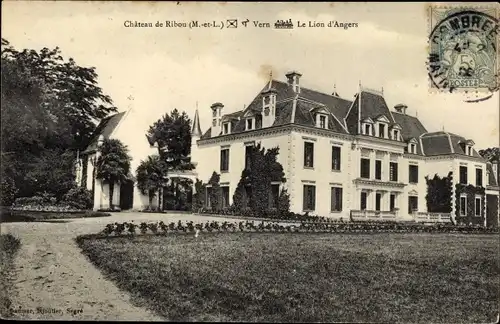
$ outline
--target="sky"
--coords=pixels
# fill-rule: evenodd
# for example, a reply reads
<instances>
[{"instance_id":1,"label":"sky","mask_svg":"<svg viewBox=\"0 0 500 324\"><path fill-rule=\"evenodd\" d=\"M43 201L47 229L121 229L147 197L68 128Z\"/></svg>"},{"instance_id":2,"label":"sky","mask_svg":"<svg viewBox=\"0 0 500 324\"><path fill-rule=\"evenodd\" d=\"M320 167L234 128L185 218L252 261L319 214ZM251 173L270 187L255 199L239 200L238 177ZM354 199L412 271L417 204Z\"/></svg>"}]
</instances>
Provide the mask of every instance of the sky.
<instances>
[{"instance_id":1,"label":"sky","mask_svg":"<svg viewBox=\"0 0 500 324\"><path fill-rule=\"evenodd\" d=\"M110 95L119 111L133 111L137 132L143 134L152 123L174 108L186 111L192 118L197 105L199 109L202 131L210 126L210 104L222 101L225 113L237 111L250 103L268 80L271 71L274 79L285 80L285 73L293 69L302 73L301 86L329 93L335 89L342 98L352 99L360 84L364 87L382 91L390 109L401 102L408 106L407 114L418 116L428 131L446 130L474 140L478 149L499 145L500 98L498 92L488 100L477 103L465 103L471 95L430 92L426 66L428 33L428 6L424 3L207 3L173 2L40 2L3 1L2 6L2 36L18 49L60 48L64 58L72 57L80 66L95 67L99 77L98 81L104 92ZM325 22L332 21L358 23L358 28L296 28L292 30L277 30L270 28L242 27L241 20L273 23L278 19L306 22ZM169 21L188 22L192 20L226 22L226 19L239 19L239 28L133 28L124 26L125 20L152 23Z\"/></svg>"}]
</instances>

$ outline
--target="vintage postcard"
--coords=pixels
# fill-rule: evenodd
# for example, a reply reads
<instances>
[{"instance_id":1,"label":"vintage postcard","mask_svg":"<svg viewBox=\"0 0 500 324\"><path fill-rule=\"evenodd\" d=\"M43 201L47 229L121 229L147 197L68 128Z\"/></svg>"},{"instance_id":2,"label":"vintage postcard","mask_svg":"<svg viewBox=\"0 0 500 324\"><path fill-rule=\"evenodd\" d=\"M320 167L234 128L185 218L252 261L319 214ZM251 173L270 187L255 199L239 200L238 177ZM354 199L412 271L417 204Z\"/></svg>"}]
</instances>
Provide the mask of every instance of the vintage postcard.
<instances>
[{"instance_id":1,"label":"vintage postcard","mask_svg":"<svg viewBox=\"0 0 500 324\"><path fill-rule=\"evenodd\" d=\"M309 3L101 1L3 1L2 6L0 313L2 319L21 320L159 321L390 323L496 323L499 319L500 289L499 248L500 168L499 24L500 6L496 3Z\"/></svg>"}]
</instances>

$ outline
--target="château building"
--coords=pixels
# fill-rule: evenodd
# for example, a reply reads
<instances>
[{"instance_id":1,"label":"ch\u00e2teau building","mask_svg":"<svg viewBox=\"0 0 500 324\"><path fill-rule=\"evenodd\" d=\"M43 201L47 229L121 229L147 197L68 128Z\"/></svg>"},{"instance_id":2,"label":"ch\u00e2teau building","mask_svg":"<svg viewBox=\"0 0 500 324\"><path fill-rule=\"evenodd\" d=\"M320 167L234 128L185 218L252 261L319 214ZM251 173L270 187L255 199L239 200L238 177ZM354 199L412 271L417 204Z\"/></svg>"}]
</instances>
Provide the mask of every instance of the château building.
<instances>
[{"instance_id":1,"label":"ch\u00e2teau building","mask_svg":"<svg viewBox=\"0 0 500 324\"><path fill-rule=\"evenodd\" d=\"M223 104L219 102L211 104L212 118L210 127L202 133L197 110L193 121L191 158L196 164L197 177L206 183L214 171L220 174L224 206L231 206L234 192L248 160L248 147L260 143L265 148L280 147L278 161L284 168L286 183L273 185L273 193L278 193L281 185L290 193L291 211L347 220L352 219L381 219L445 221L459 217L471 224L498 223L498 178L494 166L486 162L476 151L473 139L443 131L429 132L417 117L406 114L407 106L401 103L390 109L382 92L361 87L352 100L341 98L336 92L328 94L302 87L300 72L286 73L286 82L270 79L245 110L227 113ZM452 213L432 213L428 211L426 177L445 176L452 174ZM457 184L485 189L456 192Z\"/></svg>"}]
</instances>

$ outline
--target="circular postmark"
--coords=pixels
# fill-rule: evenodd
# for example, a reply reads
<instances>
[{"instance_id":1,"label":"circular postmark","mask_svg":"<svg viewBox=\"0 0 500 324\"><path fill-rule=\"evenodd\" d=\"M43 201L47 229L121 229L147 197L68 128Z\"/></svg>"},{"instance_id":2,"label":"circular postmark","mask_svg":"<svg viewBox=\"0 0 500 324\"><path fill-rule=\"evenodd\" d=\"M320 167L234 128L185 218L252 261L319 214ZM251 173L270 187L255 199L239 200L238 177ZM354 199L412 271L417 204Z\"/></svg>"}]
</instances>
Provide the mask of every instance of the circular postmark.
<instances>
[{"instance_id":1,"label":"circular postmark","mask_svg":"<svg viewBox=\"0 0 500 324\"><path fill-rule=\"evenodd\" d=\"M451 92L455 90L495 92L498 88L498 57L497 53L499 24L497 19L491 15L477 10L462 10L448 13L434 26L429 37L429 46L430 52L428 64L428 72L431 83L431 87L446 90Z\"/></svg>"}]
</instances>

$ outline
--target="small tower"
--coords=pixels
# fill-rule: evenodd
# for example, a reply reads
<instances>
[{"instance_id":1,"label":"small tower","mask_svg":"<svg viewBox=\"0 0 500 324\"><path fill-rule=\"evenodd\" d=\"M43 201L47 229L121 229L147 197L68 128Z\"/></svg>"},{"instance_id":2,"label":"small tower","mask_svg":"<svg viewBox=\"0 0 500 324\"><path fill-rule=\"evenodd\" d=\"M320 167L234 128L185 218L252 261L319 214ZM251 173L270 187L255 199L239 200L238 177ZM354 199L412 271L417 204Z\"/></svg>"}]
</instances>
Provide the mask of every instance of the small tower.
<instances>
[{"instance_id":1,"label":"small tower","mask_svg":"<svg viewBox=\"0 0 500 324\"><path fill-rule=\"evenodd\" d=\"M276 104L277 90L273 88L269 88L262 92L263 107L262 112L262 127L269 127L273 125L276 117Z\"/></svg>"},{"instance_id":2,"label":"small tower","mask_svg":"<svg viewBox=\"0 0 500 324\"><path fill-rule=\"evenodd\" d=\"M220 135L221 131L222 110L224 106L221 102L217 102L211 105L212 113L211 137L215 137Z\"/></svg>"},{"instance_id":3,"label":"small tower","mask_svg":"<svg viewBox=\"0 0 500 324\"><path fill-rule=\"evenodd\" d=\"M191 147L190 152L191 162L196 168L197 160L196 154L197 152L197 142L201 137L202 134L200 125L198 109L196 109L194 117L193 122L191 133Z\"/></svg>"}]
</instances>

